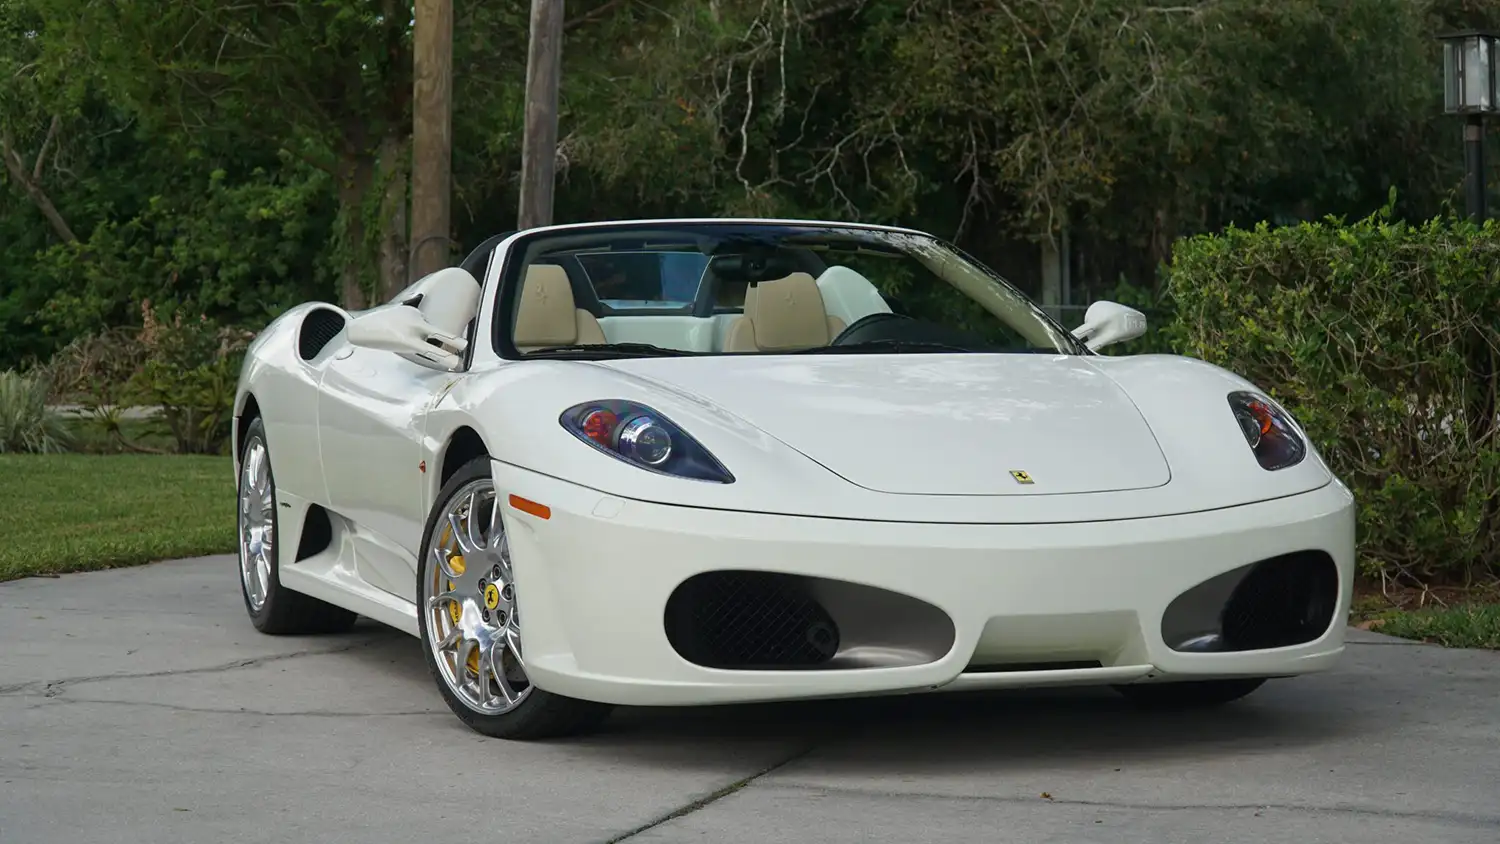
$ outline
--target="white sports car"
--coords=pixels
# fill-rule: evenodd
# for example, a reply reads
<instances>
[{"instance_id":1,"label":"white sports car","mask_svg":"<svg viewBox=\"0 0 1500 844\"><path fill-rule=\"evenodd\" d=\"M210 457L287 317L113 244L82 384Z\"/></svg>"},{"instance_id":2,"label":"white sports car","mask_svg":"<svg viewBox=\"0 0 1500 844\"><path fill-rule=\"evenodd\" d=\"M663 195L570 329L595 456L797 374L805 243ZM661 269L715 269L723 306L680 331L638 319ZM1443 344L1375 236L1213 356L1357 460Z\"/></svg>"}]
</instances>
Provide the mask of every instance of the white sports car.
<instances>
[{"instance_id":1,"label":"white sports car","mask_svg":"<svg viewBox=\"0 0 1500 844\"><path fill-rule=\"evenodd\" d=\"M339 630L362 615L418 636L441 696L464 723L486 735L524 739L586 730L615 705L690 705L1052 685L1108 684L1141 704L1212 705L1243 697L1268 679L1328 669L1342 653L1354 564L1354 502L1288 412L1247 380L1201 361L1164 355L1101 357L1095 349L1142 334L1146 318L1122 305L1098 301L1069 333L996 274L928 233L845 223L762 220L660 220L554 226L494 237L458 266L424 277L389 303L354 314L325 303L302 304L274 321L252 344L234 404L242 591L252 623L267 634Z\"/></svg>"}]
</instances>

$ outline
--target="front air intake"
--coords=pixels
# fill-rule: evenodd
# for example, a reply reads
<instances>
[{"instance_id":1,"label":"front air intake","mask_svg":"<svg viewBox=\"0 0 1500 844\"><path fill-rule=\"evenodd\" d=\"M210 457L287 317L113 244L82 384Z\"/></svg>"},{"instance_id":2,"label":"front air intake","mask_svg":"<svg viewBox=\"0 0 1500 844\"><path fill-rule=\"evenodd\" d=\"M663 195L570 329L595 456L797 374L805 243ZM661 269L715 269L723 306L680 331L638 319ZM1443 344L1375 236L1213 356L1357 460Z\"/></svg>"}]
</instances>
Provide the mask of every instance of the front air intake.
<instances>
[{"instance_id":1,"label":"front air intake","mask_svg":"<svg viewBox=\"0 0 1500 844\"><path fill-rule=\"evenodd\" d=\"M1299 645L1314 641L1329 629L1339 597L1339 583L1335 562L1325 553L1308 551L1274 557L1256 564L1234 590L1223 608L1222 629L1225 642L1235 651L1256 650Z\"/></svg>"},{"instance_id":2,"label":"front air intake","mask_svg":"<svg viewBox=\"0 0 1500 844\"><path fill-rule=\"evenodd\" d=\"M1295 646L1314 642L1331 628L1339 604L1340 580L1336 563L1325 551L1306 550L1272 557L1213 577L1176 597L1163 615L1162 636L1169 648L1185 652L1242 652Z\"/></svg>"},{"instance_id":3,"label":"front air intake","mask_svg":"<svg viewBox=\"0 0 1500 844\"><path fill-rule=\"evenodd\" d=\"M704 667L746 670L814 668L824 666L839 650L840 631L826 608L809 594L802 580L789 575L749 571L714 571L690 577L673 592L666 605L665 628L669 642L682 658Z\"/></svg>"}]
</instances>

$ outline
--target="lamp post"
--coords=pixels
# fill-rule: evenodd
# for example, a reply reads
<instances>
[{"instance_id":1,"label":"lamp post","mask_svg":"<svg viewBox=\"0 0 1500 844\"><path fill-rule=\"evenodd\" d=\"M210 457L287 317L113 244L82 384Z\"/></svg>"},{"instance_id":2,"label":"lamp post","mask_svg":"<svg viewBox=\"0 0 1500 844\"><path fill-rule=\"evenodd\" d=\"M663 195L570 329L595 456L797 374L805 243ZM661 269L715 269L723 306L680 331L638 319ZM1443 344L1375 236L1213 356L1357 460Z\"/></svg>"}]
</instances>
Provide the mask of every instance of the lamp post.
<instances>
[{"instance_id":1,"label":"lamp post","mask_svg":"<svg viewBox=\"0 0 1500 844\"><path fill-rule=\"evenodd\" d=\"M1466 203L1468 216L1481 223L1488 218L1484 155L1485 117L1500 111L1500 92L1497 88L1497 64L1500 60L1497 46L1500 36L1492 32L1480 30L1465 30L1438 36L1443 46L1444 102L1445 113L1465 116Z\"/></svg>"}]
</instances>

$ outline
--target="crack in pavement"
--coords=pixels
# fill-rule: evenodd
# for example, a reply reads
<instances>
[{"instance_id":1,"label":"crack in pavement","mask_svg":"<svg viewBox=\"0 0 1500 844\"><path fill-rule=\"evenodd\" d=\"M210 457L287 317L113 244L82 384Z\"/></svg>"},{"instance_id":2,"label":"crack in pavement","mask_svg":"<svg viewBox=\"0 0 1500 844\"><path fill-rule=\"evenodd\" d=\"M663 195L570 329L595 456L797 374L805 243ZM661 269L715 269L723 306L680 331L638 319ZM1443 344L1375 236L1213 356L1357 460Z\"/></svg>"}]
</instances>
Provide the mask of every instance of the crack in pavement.
<instances>
[{"instance_id":1,"label":"crack in pavement","mask_svg":"<svg viewBox=\"0 0 1500 844\"><path fill-rule=\"evenodd\" d=\"M320 710L300 710L274 711L237 708L196 707L158 702L69 697L52 698L39 705L60 705L81 704L159 708L177 712L208 714L243 715L265 717L302 717L357 718L427 716L448 712L438 709L382 711L372 712Z\"/></svg>"},{"instance_id":2,"label":"crack in pavement","mask_svg":"<svg viewBox=\"0 0 1500 844\"><path fill-rule=\"evenodd\" d=\"M817 748L818 744L814 742L803 747L785 758L731 783L703 797L691 801L639 826L605 840L600 844L618 844L657 827L699 811L726 797L743 789L757 780L809 755Z\"/></svg>"},{"instance_id":3,"label":"crack in pavement","mask_svg":"<svg viewBox=\"0 0 1500 844\"><path fill-rule=\"evenodd\" d=\"M0 687L0 696L41 694L49 698L58 696L68 687L84 684L117 680L150 679L154 678L219 673L302 657L327 655L347 652L374 645L386 640L390 637L381 637L360 640L336 648L313 649L242 659L218 665L181 669L171 669L149 672L81 676L48 681L40 680Z\"/></svg>"},{"instance_id":4,"label":"crack in pavement","mask_svg":"<svg viewBox=\"0 0 1500 844\"><path fill-rule=\"evenodd\" d=\"M0 610L21 610L37 612L47 612L61 614L82 612L103 614L107 613L132 614L159 616L163 614L163 610L156 608L137 608L113 606L96 607L90 606L43 605L11 604L0 602ZM173 616L205 616L222 617L225 613L221 610L186 610L174 608L170 611Z\"/></svg>"},{"instance_id":5,"label":"crack in pavement","mask_svg":"<svg viewBox=\"0 0 1500 844\"><path fill-rule=\"evenodd\" d=\"M827 794L898 799L923 799L958 802L1072 806L1086 808L1171 812L1192 811L1261 811L1272 810L1304 814L1327 814L1408 820L1435 820L1492 831L1500 821L1500 816L1427 810L1408 810L1350 805L1320 806L1301 804L1257 803L1233 804L1228 803L1178 804L1137 803L1114 801L1097 801L1051 797L1044 798L997 795L960 795L913 791L901 791L843 786L832 786L793 782L777 784L771 788L789 791L809 791Z\"/></svg>"}]
</instances>

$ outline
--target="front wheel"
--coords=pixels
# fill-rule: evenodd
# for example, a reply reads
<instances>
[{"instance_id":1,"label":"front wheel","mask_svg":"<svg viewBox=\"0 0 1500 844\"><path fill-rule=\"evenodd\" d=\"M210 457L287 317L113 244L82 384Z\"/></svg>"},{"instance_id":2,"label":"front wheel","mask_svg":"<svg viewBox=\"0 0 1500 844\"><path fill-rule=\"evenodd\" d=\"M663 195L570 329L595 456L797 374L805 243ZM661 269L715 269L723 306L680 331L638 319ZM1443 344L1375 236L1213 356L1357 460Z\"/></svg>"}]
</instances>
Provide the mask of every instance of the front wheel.
<instances>
[{"instance_id":1,"label":"front wheel","mask_svg":"<svg viewBox=\"0 0 1500 844\"><path fill-rule=\"evenodd\" d=\"M526 675L509 546L487 456L467 462L443 487L424 531L418 574L419 628L426 660L446 704L467 726L484 735L515 740L544 738L580 732L602 720L611 707L556 695L534 687Z\"/></svg>"},{"instance_id":2,"label":"front wheel","mask_svg":"<svg viewBox=\"0 0 1500 844\"><path fill-rule=\"evenodd\" d=\"M1266 682L1266 678L1242 678L1222 680L1132 684L1114 686L1115 690L1131 702L1144 707L1160 709L1186 709L1209 708L1227 704L1245 697L1259 688Z\"/></svg>"}]
</instances>

